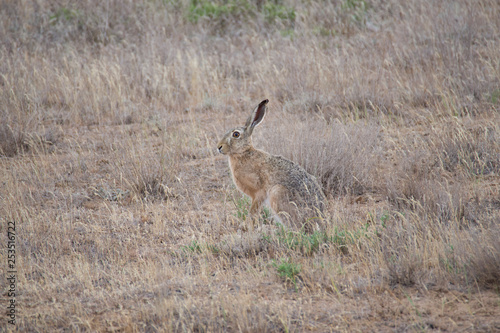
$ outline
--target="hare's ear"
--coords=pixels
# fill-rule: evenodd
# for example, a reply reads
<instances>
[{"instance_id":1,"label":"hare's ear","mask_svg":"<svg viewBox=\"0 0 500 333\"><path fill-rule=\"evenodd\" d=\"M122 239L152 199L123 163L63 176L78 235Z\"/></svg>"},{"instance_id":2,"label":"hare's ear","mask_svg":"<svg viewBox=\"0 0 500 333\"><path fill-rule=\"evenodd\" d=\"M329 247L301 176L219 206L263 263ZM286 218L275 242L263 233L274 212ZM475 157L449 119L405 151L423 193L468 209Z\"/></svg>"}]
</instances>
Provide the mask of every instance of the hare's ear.
<instances>
[{"instance_id":1,"label":"hare's ear","mask_svg":"<svg viewBox=\"0 0 500 333\"><path fill-rule=\"evenodd\" d=\"M261 102L260 103L254 110L248 119L245 125L246 130L250 135L253 130L253 128L259 124L264 118L266 110L266 106L270 100L266 99Z\"/></svg>"}]
</instances>

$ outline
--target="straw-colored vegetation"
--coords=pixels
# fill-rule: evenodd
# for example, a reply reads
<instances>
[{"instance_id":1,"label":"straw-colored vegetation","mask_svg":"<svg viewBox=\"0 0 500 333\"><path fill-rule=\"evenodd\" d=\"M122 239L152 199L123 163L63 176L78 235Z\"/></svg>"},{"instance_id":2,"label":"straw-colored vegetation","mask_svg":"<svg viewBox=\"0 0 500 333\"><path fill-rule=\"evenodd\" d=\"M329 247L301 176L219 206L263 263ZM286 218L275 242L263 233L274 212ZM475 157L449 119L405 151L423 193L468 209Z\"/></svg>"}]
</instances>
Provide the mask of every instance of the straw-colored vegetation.
<instances>
[{"instance_id":1,"label":"straw-colored vegetation","mask_svg":"<svg viewBox=\"0 0 500 333\"><path fill-rule=\"evenodd\" d=\"M17 311L16 327L2 315L0 327L29 332L83 331L153 332L158 331L285 331L496 331L500 329L500 10L499 1L342 0L334 1L273 0L21 1L0 3L0 229L5 248L8 222L16 221ZM216 142L227 129L242 124L254 106L267 97L270 101L266 121L254 131L254 146L296 161L319 179L330 204L325 231L310 234L276 225L265 211L260 229L241 233L237 228L248 213L249 201L233 185L226 158L216 153ZM0 265L8 265L3 254Z\"/></svg>"}]
</instances>

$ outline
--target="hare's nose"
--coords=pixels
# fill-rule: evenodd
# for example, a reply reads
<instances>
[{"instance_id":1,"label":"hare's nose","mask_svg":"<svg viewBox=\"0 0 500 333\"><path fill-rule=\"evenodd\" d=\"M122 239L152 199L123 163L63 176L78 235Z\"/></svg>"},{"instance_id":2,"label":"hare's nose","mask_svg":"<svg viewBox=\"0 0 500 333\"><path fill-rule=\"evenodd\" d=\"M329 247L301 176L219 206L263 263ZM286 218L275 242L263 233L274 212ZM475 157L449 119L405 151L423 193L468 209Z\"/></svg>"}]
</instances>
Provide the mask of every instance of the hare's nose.
<instances>
[{"instance_id":1,"label":"hare's nose","mask_svg":"<svg viewBox=\"0 0 500 333\"><path fill-rule=\"evenodd\" d=\"M220 153L222 153L222 145L218 147L219 154Z\"/></svg>"}]
</instances>

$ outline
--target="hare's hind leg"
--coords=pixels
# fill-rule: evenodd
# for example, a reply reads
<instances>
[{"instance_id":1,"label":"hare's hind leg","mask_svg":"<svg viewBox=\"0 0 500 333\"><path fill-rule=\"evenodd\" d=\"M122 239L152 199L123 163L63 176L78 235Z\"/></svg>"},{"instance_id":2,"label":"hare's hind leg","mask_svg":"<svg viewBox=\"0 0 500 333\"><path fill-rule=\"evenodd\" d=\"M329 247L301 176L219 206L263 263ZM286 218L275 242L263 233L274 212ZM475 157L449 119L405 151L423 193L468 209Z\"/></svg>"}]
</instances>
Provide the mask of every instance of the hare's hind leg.
<instances>
[{"instance_id":1,"label":"hare's hind leg","mask_svg":"<svg viewBox=\"0 0 500 333\"><path fill-rule=\"evenodd\" d=\"M268 194L269 199L269 203L271 207L272 210L277 214L285 210L285 206L289 203L287 201L286 188L281 185L274 185L270 190Z\"/></svg>"},{"instance_id":2,"label":"hare's hind leg","mask_svg":"<svg viewBox=\"0 0 500 333\"><path fill-rule=\"evenodd\" d=\"M289 201L289 197L288 190L284 186L280 185L274 185L269 192L269 203L272 209L277 216L280 222L286 225L290 226L295 217L293 206Z\"/></svg>"},{"instance_id":3,"label":"hare's hind leg","mask_svg":"<svg viewBox=\"0 0 500 333\"><path fill-rule=\"evenodd\" d=\"M291 200L290 196L291 196L290 192L284 187L280 185L276 185L270 190L269 197L270 205L273 210L279 217L282 222L290 227L295 228L298 230L303 230L308 233L312 233L313 232L318 221L317 218L311 218L311 216L315 216L318 214L311 214L312 210L305 205L303 199L299 199L298 201Z\"/></svg>"}]
</instances>

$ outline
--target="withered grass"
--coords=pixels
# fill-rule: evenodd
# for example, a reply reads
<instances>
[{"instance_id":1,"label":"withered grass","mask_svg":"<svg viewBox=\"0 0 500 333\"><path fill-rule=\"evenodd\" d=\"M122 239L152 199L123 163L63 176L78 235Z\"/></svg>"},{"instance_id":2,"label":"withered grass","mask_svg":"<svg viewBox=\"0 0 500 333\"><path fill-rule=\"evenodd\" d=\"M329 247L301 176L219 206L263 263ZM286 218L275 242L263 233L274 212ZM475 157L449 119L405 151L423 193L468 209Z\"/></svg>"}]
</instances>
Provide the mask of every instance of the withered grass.
<instances>
[{"instance_id":1,"label":"withered grass","mask_svg":"<svg viewBox=\"0 0 500 333\"><path fill-rule=\"evenodd\" d=\"M191 1L69 1L5 1L0 8L0 228L4 242L9 220L17 223L18 315L16 327L8 326L6 317L0 318L7 330L38 332L59 331L177 332L370 331L500 331L500 4L496 1L357 1L307 2L292 0L248 3L252 9L195 17ZM216 153L216 142L229 127L242 124L254 106L265 97L270 99L268 116L255 133L254 146L290 158L318 177L330 203L325 232L309 236L297 230L284 230L270 221L251 233L238 231L246 202L232 183L226 159ZM271 8L281 11L272 17Z\"/></svg>"}]
</instances>

